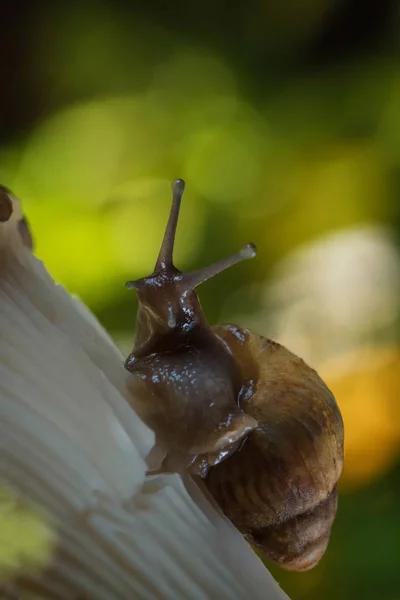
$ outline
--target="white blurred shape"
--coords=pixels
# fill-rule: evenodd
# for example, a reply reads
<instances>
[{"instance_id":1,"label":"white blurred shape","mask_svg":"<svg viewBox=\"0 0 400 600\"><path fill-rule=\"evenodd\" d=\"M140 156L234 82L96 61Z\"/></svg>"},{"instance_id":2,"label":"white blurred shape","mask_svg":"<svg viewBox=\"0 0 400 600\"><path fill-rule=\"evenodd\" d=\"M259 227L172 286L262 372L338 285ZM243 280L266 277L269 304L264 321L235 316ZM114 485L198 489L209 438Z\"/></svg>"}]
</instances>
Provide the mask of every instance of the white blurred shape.
<instances>
[{"instance_id":1,"label":"white blurred shape","mask_svg":"<svg viewBox=\"0 0 400 600\"><path fill-rule=\"evenodd\" d=\"M361 344L377 339L388 340L392 334L392 326L400 314L400 255L393 235L389 228L365 225L336 232L297 249L279 263L272 273L270 285L266 286L263 292L266 308L246 320L246 324L264 334L275 338L308 361L316 365L333 356L352 349Z\"/></svg>"}]
</instances>

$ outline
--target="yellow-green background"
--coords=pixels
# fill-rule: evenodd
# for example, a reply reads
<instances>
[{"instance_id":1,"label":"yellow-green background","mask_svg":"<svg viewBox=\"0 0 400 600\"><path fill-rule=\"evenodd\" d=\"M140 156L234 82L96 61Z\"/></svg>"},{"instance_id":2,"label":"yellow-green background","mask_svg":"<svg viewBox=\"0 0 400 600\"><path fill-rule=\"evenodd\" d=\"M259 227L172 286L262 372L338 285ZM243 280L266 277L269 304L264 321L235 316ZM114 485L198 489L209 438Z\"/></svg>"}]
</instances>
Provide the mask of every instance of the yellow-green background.
<instances>
[{"instance_id":1,"label":"yellow-green background","mask_svg":"<svg viewBox=\"0 0 400 600\"><path fill-rule=\"evenodd\" d=\"M93 2L24 3L8 10L0 42L2 89L0 101L0 181L21 198L35 237L36 250L56 279L81 296L127 353L133 338L136 298L123 283L152 271L170 206L170 181L178 176L188 181L177 235L176 262L180 269L194 269L230 254L251 240L258 246L258 258L236 267L200 287L200 297L210 322L232 320L283 342L318 369L334 391L344 415L346 434L346 466L341 485L339 511L328 552L317 568L305 574L291 574L269 567L292 599L400 599L400 263L400 69L398 47L398 13L394 3L321 0L256 0L229 2L163 3L152 0Z\"/></svg>"}]
</instances>

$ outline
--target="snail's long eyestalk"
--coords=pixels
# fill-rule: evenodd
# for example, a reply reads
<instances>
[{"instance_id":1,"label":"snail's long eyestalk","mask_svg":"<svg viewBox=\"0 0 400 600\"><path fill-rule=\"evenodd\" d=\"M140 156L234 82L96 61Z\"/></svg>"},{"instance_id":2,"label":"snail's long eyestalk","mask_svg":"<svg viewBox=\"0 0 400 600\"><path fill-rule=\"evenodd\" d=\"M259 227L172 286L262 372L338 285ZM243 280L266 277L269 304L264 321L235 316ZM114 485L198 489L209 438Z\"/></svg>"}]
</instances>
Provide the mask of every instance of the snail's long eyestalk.
<instances>
[{"instance_id":1,"label":"snail's long eyestalk","mask_svg":"<svg viewBox=\"0 0 400 600\"><path fill-rule=\"evenodd\" d=\"M182 197L185 186L185 181L178 179L173 182L172 185L173 199L169 217L162 244L155 267L155 270L161 270L172 266L173 262L173 250L177 225Z\"/></svg>"},{"instance_id":2,"label":"snail's long eyestalk","mask_svg":"<svg viewBox=\"0 0 400 600\"><path fill-rule=\"evenodd\" d=\"M209 266L187 274L183 275L182 280L188 289L193 289L198 285L223 271L240 262L255 257L256 255L256 249L255 245L250 243L244 247L237 253L221 260Z\"/></svg>"}]
</instances>

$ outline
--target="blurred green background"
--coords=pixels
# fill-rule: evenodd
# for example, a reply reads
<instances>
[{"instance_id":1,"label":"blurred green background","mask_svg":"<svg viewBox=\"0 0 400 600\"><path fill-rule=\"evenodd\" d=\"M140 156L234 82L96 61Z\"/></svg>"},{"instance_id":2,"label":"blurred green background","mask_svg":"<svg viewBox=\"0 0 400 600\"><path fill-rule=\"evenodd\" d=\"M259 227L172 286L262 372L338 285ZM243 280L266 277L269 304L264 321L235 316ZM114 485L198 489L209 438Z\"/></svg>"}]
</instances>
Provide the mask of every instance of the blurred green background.
<instances>
[{"instance_id":1,"label":"blurred green background","mask_svg":"<svg viewBox=\"0 0 400 600\"><path fill-rule=\"evenodd\" d=\"M44 260L53 276L86 302L127 354L132 345L136 304L135 294L124 289L124 282L152 272L170 207L170 181L179 176L187 181L175 252L177 266L184 271L197 268L234 252L250 240L258 246L258 259L241 264L200 287L200 297L210 322L233 321L276 339L316 367L335 393L344 416L346 432L346 468L342 479L339 511L328 552L318 567L308 573L293 574L268 566L292 600L326 598L400 600L400 68L398 4L389 1L279 0L185 3L148 0L93 2L19 2L2 9L0 124L0 181L21 198L35 237L37 255Z\"/></svg>"}]
</instances>

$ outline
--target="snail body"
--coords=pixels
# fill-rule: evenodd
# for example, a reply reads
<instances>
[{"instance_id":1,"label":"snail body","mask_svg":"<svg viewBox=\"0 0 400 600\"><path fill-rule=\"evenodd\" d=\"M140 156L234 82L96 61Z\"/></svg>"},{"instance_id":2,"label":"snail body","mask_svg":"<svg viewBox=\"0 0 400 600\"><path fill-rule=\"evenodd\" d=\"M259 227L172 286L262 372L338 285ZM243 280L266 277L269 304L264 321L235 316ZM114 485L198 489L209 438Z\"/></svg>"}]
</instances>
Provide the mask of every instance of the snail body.
<instances>
[{"instance_id":1,"label":"snail body","mask_svg":"<svg viewBox=\"0 0 400 600\"><path fill-rule=\"evenodd\" d=\"M282 346L234 325L209 326L203 314L195 289L198 284L240 261L255 256L255 247L250 244L231 257L193 273L183 274L173 265L172 253L184 182L178 179L173 185L173 203L162 246L153 273L148 277L127 283L127 287L136 288L139 301L135 345L124 366L130 373L128 385L135 396L141 399L144 419L156 433L156 445L162 456L160 471L189 473L202 478L205 486L224 513L252 544L273 561L288 569L304 570L316 565L326 549L337 506L337 484L343 465L343 425L340 413L333 396L314 370Z\"/></svg>"}]
</instances>

